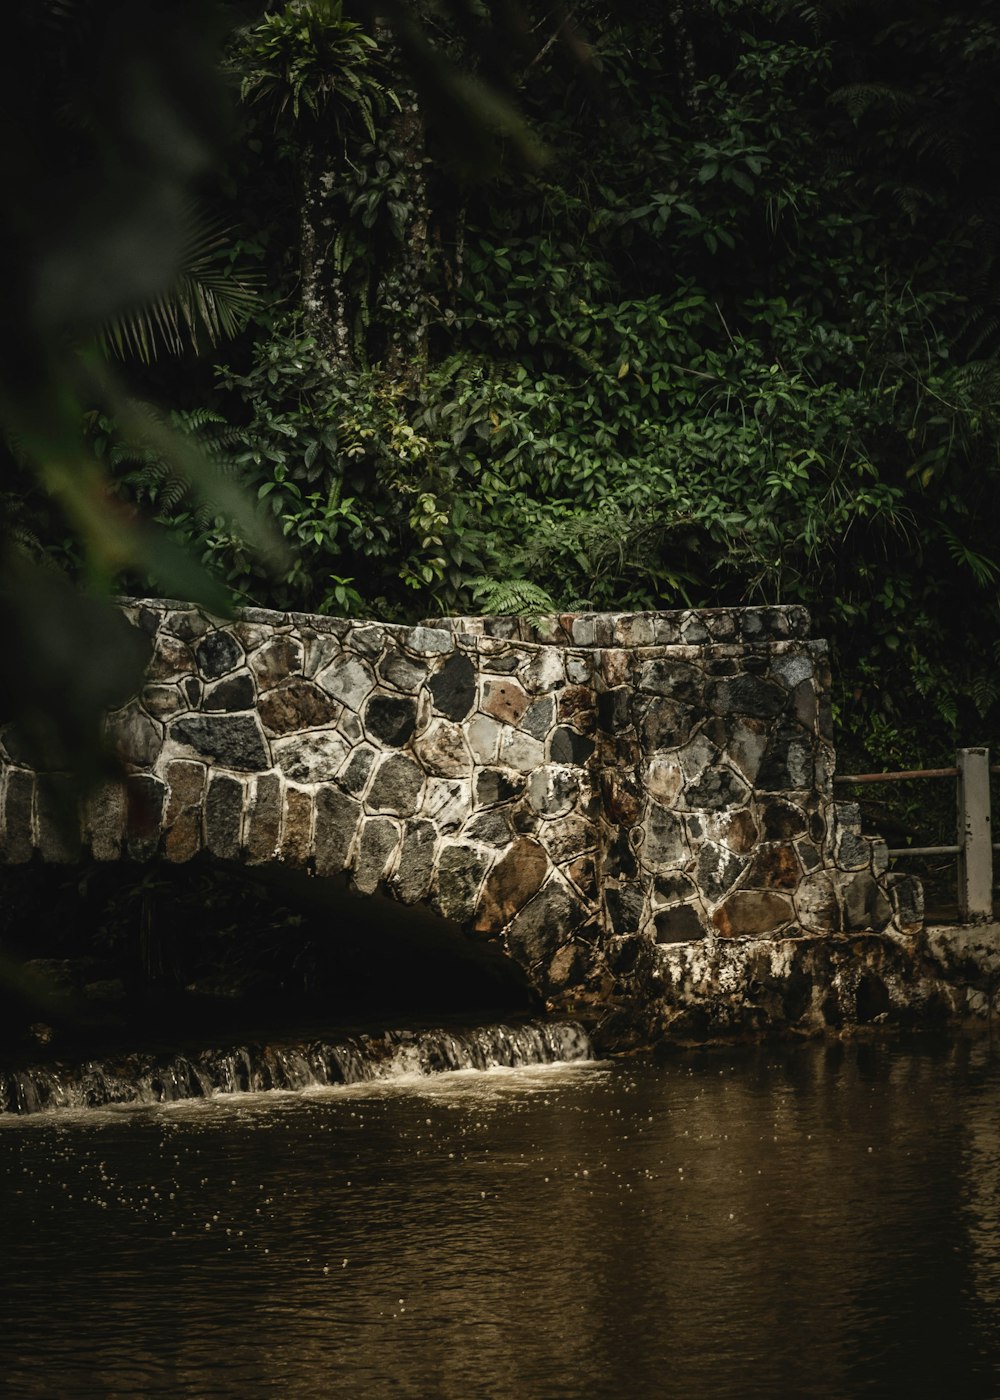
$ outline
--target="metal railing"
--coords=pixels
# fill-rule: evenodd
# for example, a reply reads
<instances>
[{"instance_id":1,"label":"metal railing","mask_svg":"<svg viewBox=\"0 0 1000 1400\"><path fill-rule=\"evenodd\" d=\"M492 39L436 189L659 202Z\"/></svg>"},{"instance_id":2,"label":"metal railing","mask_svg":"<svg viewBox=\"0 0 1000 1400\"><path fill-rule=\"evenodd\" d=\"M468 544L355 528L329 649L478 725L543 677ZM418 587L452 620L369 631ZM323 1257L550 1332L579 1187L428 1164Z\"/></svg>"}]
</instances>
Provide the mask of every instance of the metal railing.
<instances>
[{"instance_id":1,"label":"metal railing","mask_svg":"<svg viewBox=\"0 0 1000 1400\"><path fill-rule=\"evenodd\" d=\"M895 848L888 851L890 857L953 855L958 858L958 907L961 920L975 921L993 918L993 852L1000 849L1000 843L992 842L990 774L1000 773L1000 765L990 765L988 748L978 747L958 749L954 767L885 773L836 775L833 782L838 785L846 785L895 782L928 778L957 778L957 844Z\"/></svg>"}]
</instances>

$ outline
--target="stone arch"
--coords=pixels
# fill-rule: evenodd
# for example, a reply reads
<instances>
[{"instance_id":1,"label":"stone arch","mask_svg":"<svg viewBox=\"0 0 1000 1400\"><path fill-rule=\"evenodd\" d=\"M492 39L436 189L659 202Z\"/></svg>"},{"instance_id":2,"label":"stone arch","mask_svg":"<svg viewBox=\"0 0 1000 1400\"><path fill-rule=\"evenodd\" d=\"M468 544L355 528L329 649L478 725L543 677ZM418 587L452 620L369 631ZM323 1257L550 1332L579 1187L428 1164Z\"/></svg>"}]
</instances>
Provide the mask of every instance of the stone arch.
<instances>
[{"instance_id":1,"label":"stone arch","mask_svg":"<svg viewBox=\"0 0 1000 1400\"><path fill-rule=\"evenodd\" d=\"M857 809L834 801L827 647L808 638L808 617L801 608L721 609L672 613L440 620L434 625L406 626L249 609L224 622L181 602L123 600L123 615L150 641L151 657L143 690L107 718L107 733L126 776L89 797L72 833L57 819L67 780L30 770L12 733L0 735L0 853L5 861L66 859L81 848L99 859L189 861L201 852L254 867L274 864L324 878L344 876L353 892L426 907L471 937L497 943L549 1003L647 994L641 978L669 982L676 944L919 926L919 890L886 872L885 843L861 835Z\"/></svg>"},{"instance_id":2,"label":"stone arch","mask_svg":"<svg viewBox=\"0 0 1000 1400\"><path fill-rule=\"evenodd\" d=\"M462 635L445 628L387 626L250 610L231 623L214 620L193 607L161 602L128 602L125 616L151 640L152 653L143 690L107 718L108 739L127 773L123 782L107 784L83 803L78 832L68 833L58 819L59 777L10 766L5 777L6 858L64 860L82 852L100 860L187 862L203 852L253 868L274 863L320 877L343 876L358 895L384 894L405 905L422 905L477 939L495 942L519 965L542 996L583 972L577 937L597 926L596 852L598 837L588 771L572 760L571 742L583 744L593 715L564 717L558 694L567 685L563 659L550 648Z\"/></svg>"}]
</instances>

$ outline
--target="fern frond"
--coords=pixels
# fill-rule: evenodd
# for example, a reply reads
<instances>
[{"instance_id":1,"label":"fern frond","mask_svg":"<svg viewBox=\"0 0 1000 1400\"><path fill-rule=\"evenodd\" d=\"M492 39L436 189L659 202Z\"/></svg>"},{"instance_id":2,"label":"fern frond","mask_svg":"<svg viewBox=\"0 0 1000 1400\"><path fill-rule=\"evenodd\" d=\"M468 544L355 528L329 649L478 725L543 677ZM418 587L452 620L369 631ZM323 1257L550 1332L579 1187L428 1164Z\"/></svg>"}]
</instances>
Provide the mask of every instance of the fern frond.
<instances>
[{"instance_id":1,"label":"fern frond","mask_svg":"<svg viewBox=\"0 0 1000 1400\"><path fill-rule=\"evenodd\" d=\"M159 493L157 500L158 510L171 510L177 507L183 499L187 491L187 483L173 476L166 483Z\"/></svg>"},{"instance_id":2,"label":"fern frond","mask_svg":"<svg viewBox=\"0 0 1000 1400\"><path fill-rule=\"evenodd\" d=\"M559 612L559 606L546 590L527 579L519 578L501 580L485 577L480 577L471 581L471 590L477 605L484 614L495 616L507 616L534 617Z\"/></svg>"},{"instance_id":3,"label":"fern frond","mask_svg":"<svg viewBox=\"0 0 1000 1400\"><path fill-rule=\"evenodd\" d=\"M182 410L174 410L171 416L175 421L176 425L188 431L198 431L209 425L220 425L226 422L224 416L216 411L206 407L197 407L192 409Z\"/></svg>"},{"instance_id":4,"label":"fern frond","mask_svg":"<svg viewBox=\"0 0 1000 1400\"><path fill-rule=\"evenodd\" d=\"M969 570L979 585L986 587L1000 580L1000 564L984 555L972 550L960 540L955 532L949 527L942 525L941 530L949 552L956 564Z\"/></svg>"},{"instance_id":5,"label":"fern frond","mask_svg":"<svg viewBox=\"0 0 1000 1400\"><path fill-rule=\"evenodd\" d=\"M968 136L948 124L938 121L928 120L916 124L906 137L905 144L914 149L921 158L934 157L954 172L960 169L968 155L969 149Z\"/></svg>"},{"instance_id":6,"label":"fern frond","mask_svg":"<svg viewBox=\"0 0 1000 1400\"><path fill-rule=\"evenodd\" d=\"M895 116L916 109L919 104L912 94L900 88L880 83L858 83L843 87L832 94L830 100L844 107L853 120L858 121L867 111L883 107Z\"/></svg>"},{"instance_id":7,"label":"fern frond","mask_svg":"<svg viewBox=\"0 0 1000 1400\"><path fill-rule=\"evenodd\" d=\"M980 674L972 679L969 689L970 696L980 718L985 719L989 712L1000 698L1000 687L993 677Z\"/></svg>"},{"instance_id":8,"label":"fern frond","mask_svg":"<svg viewBox=\"0 0 1000 1400\"><path fill-rule=\"evenodd\" d=\"M970 357L975 356L981 357L989 353L995 354L1000 346L1000 305L977 305L969 313L960 329L956 338L963 353Z\"/></svg>"}]
</instances>

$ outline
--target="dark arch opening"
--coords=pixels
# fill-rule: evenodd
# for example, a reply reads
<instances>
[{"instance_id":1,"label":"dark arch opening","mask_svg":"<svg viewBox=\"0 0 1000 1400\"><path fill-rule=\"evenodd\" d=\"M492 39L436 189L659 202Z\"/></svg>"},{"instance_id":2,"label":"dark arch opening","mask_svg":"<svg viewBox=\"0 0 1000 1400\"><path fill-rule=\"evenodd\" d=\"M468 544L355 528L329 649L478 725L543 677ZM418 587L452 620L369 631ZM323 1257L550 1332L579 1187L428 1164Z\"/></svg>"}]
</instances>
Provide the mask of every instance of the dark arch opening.
<instances>
[{"instance_id":1,"label":"dark arch opening","mask_svg":"<svg viewBox=\"0 0 1000 1400\"><path fill-rule=\"evenodd\" d=\"M121 862L55 866L34 862L0 871L0 1050L9 1055L90 1053L112 1045L133 1047L208 1044L223 1037L304 1035L336 1028L377 1028L447 1021L469 1023L534 1013L541 1009L524 973L498 946L468 938L458 927L421 906L406 906L380 895L353 895L343 879L319 879L279 866L249 868L203 856L185 864Z\"/></svg>"}]
</instances>

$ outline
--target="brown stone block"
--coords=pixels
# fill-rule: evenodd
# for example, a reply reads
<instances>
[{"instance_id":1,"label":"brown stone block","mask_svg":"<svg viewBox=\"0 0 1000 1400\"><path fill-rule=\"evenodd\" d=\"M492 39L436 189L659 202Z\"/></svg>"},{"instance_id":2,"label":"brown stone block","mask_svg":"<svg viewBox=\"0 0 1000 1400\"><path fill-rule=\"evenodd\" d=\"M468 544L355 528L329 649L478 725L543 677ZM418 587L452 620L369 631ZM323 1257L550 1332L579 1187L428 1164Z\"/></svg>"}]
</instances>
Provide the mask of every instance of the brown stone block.
<instances>
[{"instance_id":1,"label":"brown stone block","mask_svg":"<svg viewBox=\"0 0 1000 1400\"><path fill-rule=\"evenodd\" d=\"M200 809L183 811L165 833L163 845L165 858L172 863L183 863L195 857L202 849L202 814Z\"/></svg>"},{"instance_id":2,"label":"brown stone block","mask_svg":"<svg viewBox=\"0 0 1000 1400\"><path fill-rule=\"evenodd\" d=\"M745 807L723 815L718 823L719 837L730 849L739 854L747 854L752 851L758 839L756 822L751 811Z\"/></svg>"},{"instance_id":3,"label":"brown stone block","mask_svg":"<svg viewBox=\"0 0 1000 1400\"><path fill-rule=\"evenodd\" d=\"M441 719L432 722L428 729L416 739L413 746L414 751L427 772L433 776L455 777L468 775L472 768L472 757L461 725Z\"/></svg>"},{"instance_id":4,"label":"brown stone block","mask_svg":"<svg viewBox=\"0 0 1000 1400\"><path fill-rule=\"evenodd\" d=\"M194 672L196 668L191 648L183 641L169 634L161 632L157 638L155 649L147 670L147 676L150 681L169 681Z\"/></svg>"},{"instance_id":5,"label":"brown stone block","mask_svg":"<svg viewBox=\"0 0 1000 1400\"><path fill-rule=\"evenodd\" d=\"M770 891L753 892L741 890L731 895L713 914L712 920L721 937L727 938L740 936L761 935L775 931L793 919L792 901L785 895Z\"/></svg>"},{"instance_id":6,"label":"brown stone block","mask_svg":"<svg viewBox=\"0 0 1000 1400\"><path fill-rule=\"evenodd\" d=\"M148 714L155 719L164 719L186 710L189 706L189 701L178 684L152 684L145 687L141 694L142 705Z\"/></svg>"},{"instance_id":7,"label":"brown stone block","mask_svg":"<svg viewBox=\"0 0 1000 1400\"><path fill-rule=\"evenodd\" d=\"M499 931L522 909L541 887L550 868L550 863L547 853L537 841L524 837L516 840L488 874L473 926L479 931Z\"/></svg>"},{"instance_id":8,"label":"brown stone block","mask_svg":"<svg viewBox=\"0 0 1000 1400\"><path fill-rule=\"evenodd\" d=\"M569 862L561 868L564 875L568 878L583 897L596 903L598 899L596 860L593 854L587 853Z\"/></svg>"},{"instance_id":9,"label":"brown stone block","mask_svg":"<svg viewBox=\"0 0 1000 1400\"><path fill-rule=\"evenodd\" d=\"M84 803L83 825L85 841L89 843L93 859L100 861L116 861L121 857L125 831L126 804L124 787L119 783L109 782L101 785L88 794Z\"/></svg>"},{"instance_id":10,"label":"brown stone block","mask_svg":"<svg viewBox=\"0 0 1000 1400\"><path fill-rule=\"evenodd\" d=\"M302 670L303 650L301 644L293 637L286 635L278 635L273 637L249 658L249 664L257 678L260 689L267 690ZM339 642L335 642L335 651L339 654Z\"/></svg>"},{"instance_id":11,"label":"brown stone block","mask_svg":"<svg viewBox=\"0 0 1000 1400\"><path fill-rule=\"evenodd\" d=\"M265 624L258 622L239 620L231 624L231 631L244 650L248 653L267 644L273 637L273 624Z\"/></svg>"},{"instance_id":12,"label":"brown stone block","mask_svg":"<svg viewBox=\"0 0 1000 1400\"><path fill-rule=\"evenodd\" d=\"M266 863L276 858L279 845L281 817L281 783L275 774L265 774L257 777L254 781L248 806L245 839L246 858L249 863L258 864Z\"/></svg>"},{"instance_id":13,"label":"brown stone block","mask_svg":"<svg viewBox=\"0 0 1000 1400\"><path fill-rule=\"evenodd\" d=\"M129 775L126 781L126 830L128 853L135 860L146 860L155 853L160 841L166 793L165 784L150 774Z\"/></svg>"},{"instance_id":14,"label":"brown stone block","mask_svg":"<svg viewBox=\"0 0 1000 1400\"><path fill-rule=\"evenodd\" d=\"M796 889L802 877L802 871L794 846L790 843L776 843L759 847L751 862L744 884L747 889Z\"/></svg>"},{"instance_id":15,"label":"brown stone block","mask_svg":"<svg viewBox=\"0 0 1000 1400\"><path fill-rule=\"evenodd\" d=\"M508 677L490 677L483 681L480 709L502 723L517 725L530 703L530 698L518 682Z\"/></svg>"},{"instance_id":16,"label":"brown stone block","mask_svg":"<svg viewBox=\"0 0 1000 1400\"><path fill-rule=\"evenodd\" d=\"M632 654L624 649L609 648L602 651L600 662L602 675L608 687L615 687L629 683L631 670Z\"/></svg>"},{"instance_id":17,"label":"brown stone block","mask_svg":"<svg viewBox=\"0 0 1000 1400\"><path fill-rule=\"evenodd\" d=\"M632 826L637 822L642 811L643 797L638 784L632 775L611 771L607 771L601 774L601 793L604 812L609 820L615 825Z\"/></svg>"},{"instance_id":18,"label":"brown stone block","mask_svg":"<svg viewBox=\"0 0 1000 1400\"><path fill-rule=\"evenodd\" d=\"M5 864L20 864L30 859L34 848L33 833L33 814L35 783L34 775L24 770L10 769L7 774L6 788L4 796L4 834L3 857Z\"/></svg>"},{"instance_id":19,"label":"brown stone block","mask_svg":"<svg viewBox=\"0 0 1000 1400\"><path fill-rule=\"evenodd\" d=\"M594 693L589 686L578 685L564 687L558 694L558 717L561 722L573 722L577 715L594 710L595 701Z\"/></svg>"},{"instance_id":20,"label":"brown stone block","mask_svg":"<svg viewBox=\"0 0 1000 1400\"><path fill-rule=\"evenodd\" d=\"M258 711L264 727L273 734L283 734L335 724L341 713L341 706L313 682L301 677L291 677L260 696L258 703Z\"/></svg>"},{"instance_id":21,"label":"brown stone block","mask_svg":"<svg viewBox=\"0 0 1000 1400\"><path fill-rule=\"evenodd\" d=\"M165 824L169 827L188 809L200 806L205 788L207 771L205 765L193 761L175 760L167 765L165 774L169 792L167 802L165 816Z\"/></svg>"},{"instance_id":22,"label":"brown stone block","mask_svg":"<svg viewBox=\"0 0 1000 1400\"><path fill-rule=\"evenodd\" d=\"M640 762L643 756L638 740L633 732L628 732L611 735L599 731L597 738L597 753L599 762L604 766L633 768Z\"/></svg>"},{"instance_id":23,"label":"brown stone block","mask_svg":"<svg viewBox=\"0 0 1000 1400\"><path fill-rule=\"evenodd\" d=\"M202 803L206 779L206 768L201 764L180 759L167 765L166 774L168 789L165 817L164 853L168 861L179 864L191 859L202 850Z\"/></svg>"},{"instance_id":24,"label":"brown stone block","mask_svg":"<svg viewBox=\"0 0 1000 1400\"><path fill-rule=\"evenodd\" d=\"M299 868L304 868L312 852L313 800L309 792L289 786L285 788L284 817L282 828L280 859Z\"/></svg>"},{"instance_id":25,"label":"brown stone block","mask_svg":"<svg viewBox=\"0 0 1000 1400\"><path fill-rule=\"evenodd\" d=\"M566 944L558 950L552 960L547 973L548 992L564 992L584 982L592 962L592 954L585 945L572 942Z\"/></svg>"}]
</instances>

